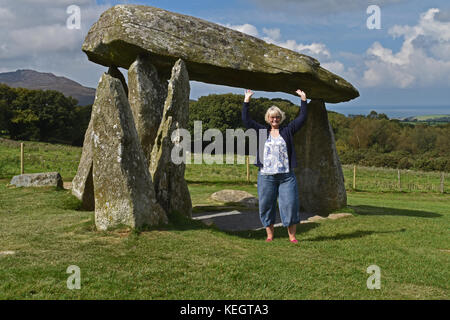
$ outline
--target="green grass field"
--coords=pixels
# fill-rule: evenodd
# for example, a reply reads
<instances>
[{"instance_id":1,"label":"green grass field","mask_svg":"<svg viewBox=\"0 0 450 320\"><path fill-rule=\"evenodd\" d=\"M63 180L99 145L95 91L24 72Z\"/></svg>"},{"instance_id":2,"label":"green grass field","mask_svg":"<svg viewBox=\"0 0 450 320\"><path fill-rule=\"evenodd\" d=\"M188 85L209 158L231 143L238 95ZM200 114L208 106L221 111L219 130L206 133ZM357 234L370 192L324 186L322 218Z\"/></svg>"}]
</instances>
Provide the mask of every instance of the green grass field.
<instances>
[{"instance_id":1,"label":"green grass field","mask_svg":"<svg viewBox=\"0 0 450 320\"><path fill-rule=\"evenodd\" d=\"M369 192L348 190L348 207L342 211L353 212L353 217L298 225L298 245L290 244L285 228L276 228L274 242L265 244L265 231L226 232L199 222L180 217L171 217L169 225L137 232L125 227L106 232L95 231L94 213L80 210L80 202L67 190L56 190L52 188L15 188L7 185L15 166L3 160L17 153L16 146L7 146L5 141L0 146L0 163L9 170L0 178L0 299L450 299L450 195L433 192ZM245 165L189 165L186 172L194 207L198 210L204 205L219 210L224 206L209 199L211 192L226 188L245 190L256 195L255 174L249 184L245 180ZM76 172L81 149L36 143L28 146L33 164L28 167L36 172L57 170L39 165L54 158L58 159L63 178L69 182ZM81 290L67 289L67 267L77 265L81 271ZM381 271L381 289L369 290L366 284L369 275L366 271L370 265L378 265Z\"/></svg>"}]
</instances>

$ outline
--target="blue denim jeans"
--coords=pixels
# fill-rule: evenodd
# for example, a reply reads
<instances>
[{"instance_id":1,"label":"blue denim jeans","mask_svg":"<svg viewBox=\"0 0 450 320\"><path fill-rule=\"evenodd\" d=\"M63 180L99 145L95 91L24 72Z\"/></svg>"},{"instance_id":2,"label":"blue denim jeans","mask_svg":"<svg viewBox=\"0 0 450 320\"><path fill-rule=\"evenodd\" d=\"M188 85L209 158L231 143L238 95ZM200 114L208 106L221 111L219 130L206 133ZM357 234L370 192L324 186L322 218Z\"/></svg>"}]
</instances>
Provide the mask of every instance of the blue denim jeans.
<instances>
[{"instance_id":1,"label":"blue denim jeans","mask_svg":"<svg viewBox=\"0 0 450 320\"><path fill-rule=\"evenodd\" d=\"M283 226L287 227L300 222L299 211L298 187L296 177L293 171L292 172L269 175L265 175L258 172L257 186L258 190L259 206L260 219L264 227L267 227L275 223L276 215L277 198L279 207L280 215Z\"/></svg>"}]
</instances>

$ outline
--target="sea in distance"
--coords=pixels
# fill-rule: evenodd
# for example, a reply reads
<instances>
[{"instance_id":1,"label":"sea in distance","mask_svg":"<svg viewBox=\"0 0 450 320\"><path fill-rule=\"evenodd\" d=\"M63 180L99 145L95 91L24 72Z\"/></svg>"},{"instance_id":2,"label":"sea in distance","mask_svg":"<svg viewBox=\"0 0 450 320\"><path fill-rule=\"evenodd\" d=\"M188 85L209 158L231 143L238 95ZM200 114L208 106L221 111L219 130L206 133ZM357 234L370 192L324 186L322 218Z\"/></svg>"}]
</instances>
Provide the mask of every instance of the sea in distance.
<instances>
[{"instance_id":1,"label":"sea in distance","mask_svg":"<svg viewBox=\"0 0 450 320\"><path fill-rule=\"evenodd\" d=\"M327 110L337 112L343 114L347 116L352 115L367 115L373 110L379 113L383 113L387 115L391 119L400 119L413 116L430 115L450 115L450 106L357 106L353 105L349 106L345 106L344 104L326 104Z\"/></svg>"}]
</instances>

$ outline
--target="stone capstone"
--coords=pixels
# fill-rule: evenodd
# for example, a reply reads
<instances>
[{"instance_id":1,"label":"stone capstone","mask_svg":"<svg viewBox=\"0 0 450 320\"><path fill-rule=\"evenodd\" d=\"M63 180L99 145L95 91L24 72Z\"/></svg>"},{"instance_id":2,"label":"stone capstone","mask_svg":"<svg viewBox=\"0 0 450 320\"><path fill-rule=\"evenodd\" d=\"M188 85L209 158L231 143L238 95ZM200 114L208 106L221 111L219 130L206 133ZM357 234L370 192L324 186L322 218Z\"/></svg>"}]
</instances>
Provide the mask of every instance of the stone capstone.
<instances>
[{"instance_id":1,"label":"stone capstone","mask_svg":"<svg viewBox=\"0 0 450 320\"><path fill-rule=\"evenodd\" d=\"M294 144L296 152L298 167L295 171L298 183L299 190L300 210L319 215L326 216L333 211L345 207L347 199L342 168L337 152L332 128L329 123L326 109L323 101L315 100L311 100L308 105L308 113L306 121L302 128L294 135Z\"/></svg>"},{"instance_id":2,"label":"stone capstone","mask_svg":"<svg viewBox=\"0 0 450 320\"><path fill-rule=\"evenodd\" d=\"M63 181L61 175L57 172L44 172L46 173L23 174L15 176L11 179L10 184L19 187L49 187L63 188Z\"/></svg>"},{"instance_id":3,"label":"stone capstone","mask_svg":"<svg viewBox=\"0 0 450 320\"><path fill-rule=\"evenodd\" d=\"M146 54L151 57L152 62L161 74L170 75L173 64L180 58L184 60L191 80L223 85L266 91L278 91L296 95L295 91L299 88L308 93L308 97L334 103L351 100L359 96L358 91L347 81L321 67L319 62L314 58L286 49L234 30L194 17L171 12L154 7L138 5L117 5L104 12L89 31L82 46L82 50L87 54L89 60L107 66L116 66L128 69L140 54Z\"/></svg>"},{"instance_id":4,"label":"stone capstone","mask_svg":"<svg viewBox=\"0 0 450 320\"><path fill-rule=\"evenodd\" d=\"M167 94L167 80L160 78L156 69L151 63L150 59L145 56L138 56L136 60L130 67L128 71L129 99L130 106L133 114L135 124L141 144L142 148L147 159L149 161L156 136L161 122L164 105Z\"/></svg>"},{"instance_id":5,"label":"stone capstone","mask_svg":"<svg viewBox=\"0 0 450 320\"><path fill-rule=\"evenodd\" d=\"M150 164L149 168L154 184L157 199L159 203L169 215L173 210L191 218L192 204L187 184L184 178L185 168L185 161L177 164L172 160L172 151L174 148L174 142L179 143L180 137L177 133L177 129L186 129L188 126L189 112L189 95L190 91L189 78L185 64L182 60L178 60L172 68L172 74L169 83L167 97L165 101L161 123L158 130L150 158ZM173 133L176 138L172 141Z\"/></svg>"},{"instance_id":6,"label":"stone capstone","mask_svg":"<svg viewBox=\"0 0 450 320\"><path fill-rule=\"evenodd\" d=\"M258 206L258 199L251 194L245 191L225 189L226 190L221 190L213 193L210 197L214 200L219 202L230 203L238 203L250 207Z\"/></svg>"},{"instance_id":7,"label":"stone capstone","mask_svg":"<svg viewBox=\"0 0 450 320\"><path fill-rule=\"evenodd\" d=\"M82 205L83 209L91 211L95 209L94 187L92 175L93 161L92 163L93 155L93 122L91 117L88 127L86 131L83 145L81 158L79 163L77 172L72 182L72 194L80 200L82 201Z\"/></svg>"},{"instance_id":8,"label":"stone capstone","mask_svg":"<svg viewBox=\"0 0 450 320\"><path fill-rule=\"evenodd\" d=\"M156 200L152 180L149 174L144 154L140 145L131 110L121 81L107 74L103 74L99 82L95 100L92 111L93 133L93 179L95 202L95 224L98 229L102 230L121 225L137 228L147 225L155 225L167 222L167 216Z\"/></svg>"}]
</instances>

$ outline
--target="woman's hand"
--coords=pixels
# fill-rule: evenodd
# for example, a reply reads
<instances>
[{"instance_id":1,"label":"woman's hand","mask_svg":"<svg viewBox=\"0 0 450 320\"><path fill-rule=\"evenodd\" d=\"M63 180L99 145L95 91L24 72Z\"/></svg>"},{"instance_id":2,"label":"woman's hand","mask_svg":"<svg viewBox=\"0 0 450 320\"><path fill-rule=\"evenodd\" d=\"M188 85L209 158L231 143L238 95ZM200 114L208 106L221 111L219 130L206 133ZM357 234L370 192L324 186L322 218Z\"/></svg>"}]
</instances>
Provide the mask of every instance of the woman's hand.
<instances>
[{"instance_id":1,"label":"woman's hand","mask_svg":"<svg viewBox=\"0 0 450 320\"><path fill-rule=\"evenodd\" d=\"M250 102L250 100L252 96L255 93L250 90L246 90L245 93L244 103L245 101L246 103Z\"/></svg>"},{"instance_id":2,"label":"woman's hand","mask_svg":"<svg viewBox=\"0 0 450 320\"><path fill-rule=\"evenodd\" d=\"M299 89L297 89L296 92L301 98L301 100L306 101L306 96L305 92Z\"/></svg>"}]
</instances>

